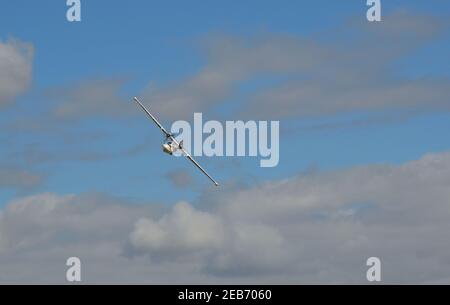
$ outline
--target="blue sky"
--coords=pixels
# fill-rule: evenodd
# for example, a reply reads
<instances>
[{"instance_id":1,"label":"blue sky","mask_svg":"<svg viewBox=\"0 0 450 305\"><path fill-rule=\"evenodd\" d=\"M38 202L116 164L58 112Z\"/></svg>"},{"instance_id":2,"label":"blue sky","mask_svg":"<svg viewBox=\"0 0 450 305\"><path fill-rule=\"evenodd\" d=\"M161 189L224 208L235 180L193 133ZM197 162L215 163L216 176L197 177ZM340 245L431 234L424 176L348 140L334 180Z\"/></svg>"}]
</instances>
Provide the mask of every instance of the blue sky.
<instances>
[{"instance_id":1,"label":"blue sky","mask_svg":"<svg viewBox=\"0 0 450 305\"><path fill-rule=\"evenodd\" d=\"M83 270L83 283L255 283L366 283L366 258L376 255L382 259L384 283L449 283L450 177L450 60L450 1L382 0L382 22L370 24L366 19L366 1L265 1L105 1L82 0L82 22L70 24L66 19L66 1L43 0L35 1L16 0L1 4L0 16L0 283L62 283L66 258L77 255L87 268ZM275 168L260 168L260 157L199 157L195 158L222 184L218 189L186 160L162 153L162 134L131 100L136 94L169 129L173 120L193 120L193 112L203 112L203 120L280 120L280 161Z\"/></svg>"},{"instance_id":2,"label":"blue sky","mask_svg":"<svg viewBox=\"0 0 450 305\"><path fill-rule=\"evenodd\" d=\"M3 4L0 22L2 40L13 37L33 44L35 50L32 87L26 94L20 97L15 105L0 113L2 121L12 123L22 117L40 122L39 115L52 107L45 92L55 88L69 89L86 80L109 78L125 79L120 94L124 101L141 91L150 80L163 85L185 78L199 70L206 63L201 48L202 40L212 35L221 34L243 37L268 33L280 33L325 41L333 39L333 31L352 19L364 21L366 8L363 1L307 1L286 1L280 6L271 1L222 2L198 1L191 2L175 1L160 2L136 1L127 6L118 1L82 1L82 23L68 23L65 19L65 1L17 1ZM199 191L210 186L188 163L178 159L173 161L160 153L160 134L141 114L117 121L109 118L92 118L67 124L58 131L27 130L10 132L1 136L11 143L1 148L0 152L6 162L35 170L47 177L38 190L60 193L102 192L139 200L164 200L169 203L185 198L195 198ZM415 159L428 152L446 151L450 148L446 133L450 126L449 114L430 111L391 122L349 126L348 122L362 119L369 113L353 113L313 119L281 119L282 128L292 125L302 127L281 137L281 154L279 167L271 169L260 168L258 158L214 159L199 158L205 167L221 181L225 182L232 180L259 183L268 179L280 179L293 176L312 168L326 170L373 163L389 163L396 164ZM449 40L441 37L431 41L425 46L398 59L395 63L402 75L413 78L422 76L449 77L450 64L447 59L450 49ZM96 153L100 155L115 155L92 161L70 160L49 160L32 164L24 163L19 155L32 146L55 155ZM450 10L450 4L441 1L432 6L421 1L383 2L383 15L401 8L422 14L443 15ZM174 189L169 180L165 178L167 171L190 170L197 184L184 189ZM17 190L5 188L0 191L0 197L2 204L17 196ZM147 142L148 146L141 152L131 156L124 156L120 153ZM233 107L224 105L225 119L233 119ZM344 122L342 127L320 128L323 123ZM245 103L245 96L227 103ZM220 113L216 112L207 117L214 120ZM83 135L92 139L76 141ZM237 159L239 168L230 167ZM170 119L164 122L169 127ZM17 158L11 157L16 152Z\"/></svg>"}]
</instances>

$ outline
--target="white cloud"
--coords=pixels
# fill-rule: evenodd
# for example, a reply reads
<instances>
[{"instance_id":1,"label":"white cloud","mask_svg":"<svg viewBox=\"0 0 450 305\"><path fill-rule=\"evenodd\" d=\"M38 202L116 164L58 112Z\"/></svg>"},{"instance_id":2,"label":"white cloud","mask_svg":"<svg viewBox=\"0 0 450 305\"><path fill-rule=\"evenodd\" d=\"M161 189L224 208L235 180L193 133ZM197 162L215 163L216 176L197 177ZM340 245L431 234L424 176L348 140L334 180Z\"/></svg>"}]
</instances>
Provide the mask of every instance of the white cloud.
<instances>
[{"instance_id":1,"label":"white cloud","mask_svg":"<svg viewBox=\"0 0 450 305\"><path fill-rule=\"evenodd\" d=\"M301 71L319 64L329 52L321 46L310 40L279 35L270 35L263 37L241 39L236 37L222 35L208 38L204 47L207 60L207 64L199 72L173 84L163 87L149 86L142 94L142 98L156 114L162 118L178 119L182 118L186 119L189 113L209 110L214 106L224 102L235 94L239 85L263 74L278 75L284 75Z\"/></svg>"},{"instance_id":2,"label":"white cloud","mask_svg":"<svg viewBox=\"0 0 450 305\"><path fill-rule=\"evenodd\" d=\"M364 22L350 22L313 37L303 37L273 33L254 36L238 37L223 35L210 35L204 40L203 47L204 64L197 72L180 79L160 85L151 82L140 94L142 101L161 119L191 119L193 112L207 112L219 105L237 100L242 102L237 114L243 117L280 119L290 117L324 116L357 111L375 112L386 110L416 111L421 112L441 110L449 111L450 81L447 77L438 78L434 75L423 75L419 78L409 78L393 68L394 64L424 47L445 31L445 24L437 17L399 11L385 16L381 25ZM57 101L53 114L57 119L72 120L98 116L116 118L138 113L129 104L130 97L121 97L120 93L125 80L115 79L83 81L75 87L53 90L50 95ZM249 84L256 89L250 90L240 90ZM265 85L252 86L262 80Z\"/></svg>"},{"instance_id":3,"label":"white cloud","mask_svg":"<svg viewBox=\"0 0 450 305\"><path fill-rule=\"evenodd\" d=\"M61 234L73 235L79 238L96 239L118 237L114 234L125 231L123 225L132 227L132 223L140 216L143 211L156 211L156 207L148 208L123 204L120 200L101 195L92 194L82 195L68 195L62 196L51 193L42 193L13 200L5 206L1 222L4 236L8 239L10 246L9 250L13 250L17 247L32 247L38 244L52 243Z\"/></svg>"},{"instance_id":4,"label":"white cloud","mask_svg":"<svg viewBox=\"0 0 450 305\"><path fill-rule=\"evenodd\" d=\"M194 180L194 179L190 173L190 172L183 169L177 169L172 171L171 171L166 174L166 177L175 187L180 188L185 188L193 184Z\"/></svg>"},{"instance_id":5,"label":"white cloud","mask_svg":"<svg viewBox=\"0 0 450 305\"><path fill-rule=\"evenodd\" d=\"M123 200L95 194L63 196L47 193L17 199L7 203L0 214L0 282L58 282L63 280L65 259L70 256L79 256L84 264L85 283L222 283L226 282L241 283L365 283L366 262L367 257L378 256L382 262L382 278L385 283L418 283L445 282L450 276L450 249L446 232L450 231L450 153L427 154L418 160L398 165L369 165L321 173L317 172L237 190L224 189L213 197L203 197L205 201L194 203L181 202L166 210L152 204L136 205Z\"/></svg>"},{"instance_id":6,"label":"white cloud","mask_svg":"<svg viewBox=\"0 0 450 305\"><path fill-rule=\"evenodd\" d=\"M215 276L256 280L255 273L262 278L259 282L284 276L284 282L308 283L365 282L365 259L371 256L380 256L386 267L385 282L414 282L437 281L443 276L450 274L450 269L441 265L450 259L450 248L446 246L445 233L450 227L450 192L448 185L450 178L450 153L425 155L422 159L397 166L391 165L364 166L326 173L313 174L266 184L248 189L228 193L218 198L216 202L204 202L209 219L215 219L214 223L222 225L222 229L211 230L210 222L195 218L195 232L206 230L217 236L218 244L210 242L190 248L191 240L182 234L173 232L189 230L180 217L175 217L177 207L159 222L139 223L132 235L147 236L147 241L142 240L136 249L152 255L160 255L162 248L183 257L189 256L187 249L202 250L201 255L191 259L200 269ZM182 237L183 243L175 242L173 236ZM165 259L175 261L174 256L165 254ZM190 214L201 213L188 208ZM157 237L157 241L152 240L149 236Z\"/></svg>"},{"instance_id":7,"label":"white cloud","mask_svg":"<svg viewBox=\"0 0 450 305\"><path fill-rule=\"evenodd\" d=\"M83 118L104 117L123 117L135 113L130 97L124 98L120 96L120 92L125 82L123 79L93 79L95 80L84 81L71 87L63 88L55 88L48 91L47 96L56 102L55 106L52 113L52 117L61 120L78 120Z\"/></svg>"},{"instance_id":8,"label":"white cloud","mask_svg":"<svg viewBox=\"0 0 450 305\"><path fill-rule=\"evenodd\" d=\"M31 82L32 76L32 69L34 54L34 50L31 44L22 42L14 39L11 39L6 42L0 41L0 108L12 103L18 95L23 94L28 88Z\"/></svg>"},{"instance_id":9,"label":"white cloud","mask_svg":"<svg viewBox=\"0 0 450 305\"><path fill-rule=\"evenodd\" d=\"M334 29L320 35L327 37L334 36L325 42L320 38L308 38L276 34L245 37L220 36L210 37L205 44L206 64L197 73L164 87L152 86L143 92L143 99L153 111L163 118L178 119L189 119L192 112L207 111L219 104L225 103L235 100L243 100L239 115L251 118L281 118L331 115L355 111L367 111L376 112L381 110L424 111L449 110L448 100L450 96L450 79L425 75L417 79L410 79L397 71L393 73L392 65L399 59L403 58L426 46L431 41L438 38L444 29L443 23L436 17L399 11L385 16L381 25L350 22L338 30ZM258 80L262 77L279 79L244 94L239 92L241 87Z\"/></svg>"},{"instance_id":10,"label":"white cloud","mask_svg":"<svg viewBox=\"0 0 450 305\"><path fill-rule=\"evenodd\" d=\"M439 111L448 111L450 107L448 101L450 97L450 78L427 75L411 78L402 73L402 68L392 68L401 59L409 56L440 37L446 29L443 22L439 18L400 11L385 16L381 25L364 22L353 22L343 29L335 32L334 39L330 42L318 44L323 51L314 56L318 59L310 66L297 71L297 77L258 92L250 98L250 103L242 110L242 114L268 118L292 118L325 116L351 112L365 111L377 113L378 111L391 110L412 113ZM410 64L415 67L416 63Z\"/></svg>"},{"instance_id":11,"label":"white cloud","mask_svg":"<svg viewBox=\"0 0 450 305\"><path fill-rule=\"evenodd\" d=\"M22 169L10 167L0 167L0 188L11 188L21 190L27 190L37 186L42 183L43 179L42 175Z\"/></svg>"},{"instance_id":12,"label":"white cloud","mask_svg":"<svg viewBox=\"0 0 450 305\"><path fill-rule=\"evenodd\" d=\"M218 248L224 241L224 227L219 218L211 214L195 210L187 203L181 202L176 204L170 214L166 215L156 222L150 219L143 218L136 223L135 228L130 237L131 242L133 247L139 250L144 250L151 254L162 256L185 256L190 254L190 252L197 252L206 249L211 249Z\"/></svg>"}]
</instances>

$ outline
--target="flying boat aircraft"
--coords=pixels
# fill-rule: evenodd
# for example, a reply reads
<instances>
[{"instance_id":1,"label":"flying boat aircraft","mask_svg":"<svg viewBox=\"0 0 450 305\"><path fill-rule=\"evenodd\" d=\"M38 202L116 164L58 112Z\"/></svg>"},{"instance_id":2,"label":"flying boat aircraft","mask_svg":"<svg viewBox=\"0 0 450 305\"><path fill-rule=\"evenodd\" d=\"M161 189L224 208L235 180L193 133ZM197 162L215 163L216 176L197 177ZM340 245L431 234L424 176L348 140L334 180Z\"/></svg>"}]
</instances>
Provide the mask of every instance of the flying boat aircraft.
<instances>
[{"instance_id":1,"label":"flying boat aircraft","mask_svg":"<svg viewBox=\"0 0 450 305\"><path fill-rule=\"evenodd\" d=\"M166 130L162 125L147 109L140 101L137 97L134 97L134 100L157 126L163 133L165 137L165 140L162 146L163 151L168 154L171 155L177 151L180 150L186 158L190 160L195 166L213 182L215 186L219 185L217 181L204 170L193 158L189 153L183 146L183 140L179 142L175 139L173 135Z\"/></svg>"}]
</instances>

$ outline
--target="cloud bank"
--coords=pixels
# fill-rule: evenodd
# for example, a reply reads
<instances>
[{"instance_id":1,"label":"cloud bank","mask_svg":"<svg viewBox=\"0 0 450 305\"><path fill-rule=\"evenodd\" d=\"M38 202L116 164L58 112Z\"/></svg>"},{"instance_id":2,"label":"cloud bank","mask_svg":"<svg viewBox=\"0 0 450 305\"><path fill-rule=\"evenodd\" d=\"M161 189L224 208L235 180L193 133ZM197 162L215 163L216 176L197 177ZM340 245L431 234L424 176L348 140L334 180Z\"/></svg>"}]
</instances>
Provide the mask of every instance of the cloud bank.
<instances>
[{"instance_id":1,"label":"cloud bank","mask_svg":"<svg viewBox=\"0 0 450 305\"><path fill-rule=\"evenodd\" d=\"M75 195L40 194L15 200L7 204L0 215L0 282L60 282L64 281L65 259L70 256L79 256L85 264L85 282L100 283L126 282L133 283L365 283L366 258L377 255L382 261L382 275L384 283L450 283L450 249L446 234L450 229L450 153L427 154L420 159L399 165L370 165L320 173L312 173L238 190L227 190L217 197L204 196L200 202L179 202L166 209L153 205L135 205L123 200L95 194Z\"/></svg>"},{"instance_id":2,"label":"cloud bank","mask_svg":"<svg viewBox=\"0 0 450 305\"><path fill-rule=\"evenodd\" d=\"M139 94L143 102L162 120L190 119L193 112L209 112L218 106L240 101L241 105L236 109L236 115L250 118L275 119L317 117L356 112L400 111L404 113L418 113L449 110L450 81L447 77L432 75L420 75L413 78L401 73L401 69L395 68L398 63L440 39L449 32L448 24L437 17L403 11L397 11L385 16L381 25L351 20L336 28L317 33L314 37L272 33L249 36L235 36L223 34L211 34L202 40L201 47L204 63L197 72L163 84L151 82ZM127 98L119 95L125 81L114 79L99 79L81 82L74 88L56 89L52 96L57 103L52 114L60 120L71 120L98 116L114 118L125 117L136 113L129 103L131 95ZM255 89L241 90L247 86ZM261 81L265 86L257 86Z\"/></svg>"},{"instance_id":3,"label":"cloud bank","mask_svg":"<svg viewBox=\"0 0 450 305\"><path fill-rule=\"evenodd\" d=\"M326 116L357 111L368 111L399 110L408 112L449 111L450 80L426 75L413 79L394 71L393 66L398 60L413 54L448 31L448 24L435 17L399 11L385 17L381 26L362 22L349 22L341 27L325 33L325 36L334 36L326 42L319 38L284 35L274 33L249 37L238 37L223 35L210 36L204 44L206 63L197 73L165 87L151 87L143 92L143 99L163 118L183 118L186 113L209 110L218 105L236 100L245 101L238 112L242 116L278 119ZM245 94L239 92L241 87L266 79L267 85Z\"/></svg>"}]
</instances>

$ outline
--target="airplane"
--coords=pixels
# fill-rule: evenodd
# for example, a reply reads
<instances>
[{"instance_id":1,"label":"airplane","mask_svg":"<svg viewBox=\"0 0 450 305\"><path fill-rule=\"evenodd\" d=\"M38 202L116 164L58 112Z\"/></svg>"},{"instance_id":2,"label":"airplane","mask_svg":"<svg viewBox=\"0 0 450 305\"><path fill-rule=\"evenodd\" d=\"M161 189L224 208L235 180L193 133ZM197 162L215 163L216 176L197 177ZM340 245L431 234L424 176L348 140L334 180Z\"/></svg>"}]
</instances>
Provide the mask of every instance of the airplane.
<instances>
[{"instance_id":1,"label":"airplane","mask_svg":"<svg viewBox=\"0 0 450 305\"><path fill-rule=\"evenodd\" d=\"M147 109L140 101L137 97L134 97L134 100L142 109L148 116L160 129L164 133L165 137L165 141L162 145L163 151L164 152L170 155L174 153L179 150L183 152L184 156L188 159L213 182L215 186L219 186L218 182L203 169L193 158L187 151L183 146L183 140L179 142L175 139L173 135L166 130L162 125Z\"/></svg>"}]
</instances>

